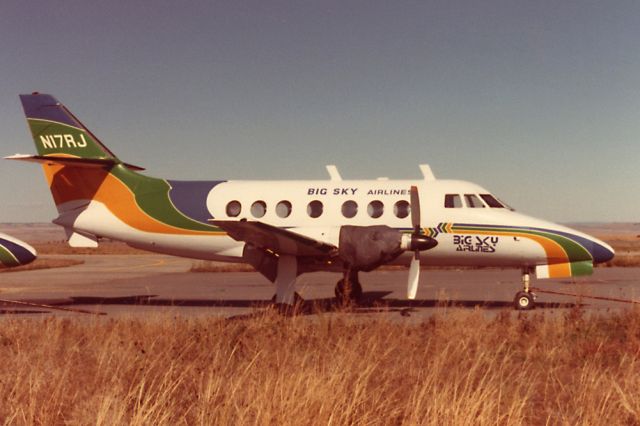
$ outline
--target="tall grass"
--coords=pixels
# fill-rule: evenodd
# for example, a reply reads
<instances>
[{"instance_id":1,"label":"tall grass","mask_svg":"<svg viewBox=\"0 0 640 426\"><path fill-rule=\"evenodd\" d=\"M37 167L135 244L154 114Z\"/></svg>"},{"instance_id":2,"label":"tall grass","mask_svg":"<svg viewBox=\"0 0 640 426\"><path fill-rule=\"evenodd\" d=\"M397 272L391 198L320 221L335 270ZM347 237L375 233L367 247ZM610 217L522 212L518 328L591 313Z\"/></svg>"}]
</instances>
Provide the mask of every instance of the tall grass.
<instances>
[{"instance_id":1,"label":"tall grass","mask_svg":"<svg viewBox=\"0 0 640 426\"><path fill-rule=\"evenodd\" d=\"M230 320L159 316L148 319L4 319L0 328L0 356L3 366L0 382L0 417L8 424L280 424L562 424L639 423L640 419L640 312L629 312L589 318L579 311L556 315L502 313L491 319L481 311L451 311L417 324L404 324L405 318L328 314L311 317L284 318L269 312L248 319Z\"/></svg>"}]
</instances>

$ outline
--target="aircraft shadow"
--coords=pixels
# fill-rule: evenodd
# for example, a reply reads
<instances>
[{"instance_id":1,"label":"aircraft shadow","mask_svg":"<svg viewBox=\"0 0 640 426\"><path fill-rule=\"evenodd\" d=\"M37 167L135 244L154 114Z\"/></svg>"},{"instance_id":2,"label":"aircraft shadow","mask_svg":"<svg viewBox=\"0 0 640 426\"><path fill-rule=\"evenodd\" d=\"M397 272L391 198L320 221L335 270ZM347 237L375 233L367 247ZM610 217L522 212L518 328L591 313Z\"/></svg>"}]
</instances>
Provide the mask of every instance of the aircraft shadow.
<instances>
[{"instance_id":1,"label":"aircraft shadow","mask_svg":"<svg viewBox=\"0 0 640 426\"><path fill-rule=\"evenodd\" d=\"M365 291L359 303L346 306L337 302L335 298L310 299L302 302L295 309L295 314L302 315L336 312L345 312L357 314L398 312L402 315L410 315L411 311L418 308L456 307L463 308L504 309L513 309L513 303L509 301L485 300L450 300L446 301L431 299L408 300L385 297L392 293L388 291ZM124 306L192 307L203 307L258 308L270 308L274 307L270 300L244 299L179 299L159 298L155 295L132 295L115 297L75 296L68 299L48 300L31 300L22 302L38 303L52 306L67 307L76 305L91 306L119 305ZM556 303L543 302L535 304L537 309L573 308L580 305L573 303ZM5 309L0 310L0 314L25 313L45 313L41 311L22 311ZM275 307L286 313L292 313L290 307ZM245 314L232 317L238 319L252 316L256 314Z\"/></svg>"}]
</instances>

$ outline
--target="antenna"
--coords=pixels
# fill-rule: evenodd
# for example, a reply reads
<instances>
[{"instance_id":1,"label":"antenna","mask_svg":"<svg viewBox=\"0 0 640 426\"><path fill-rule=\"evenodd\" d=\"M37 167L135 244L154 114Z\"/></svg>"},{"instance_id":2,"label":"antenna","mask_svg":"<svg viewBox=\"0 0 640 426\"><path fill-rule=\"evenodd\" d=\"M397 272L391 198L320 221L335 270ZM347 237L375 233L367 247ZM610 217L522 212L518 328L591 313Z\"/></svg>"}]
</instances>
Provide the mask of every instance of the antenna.
<instances>
[{"instance_id":1,"label":"antenna","mask_svg":"<svg viewBox=\"0 0 640 426\"><path fill-rule=\"evenodd\" d=\"M342 178L336 166L337 165L326 165L326 169L329 175L331 181L340 181L343 179Z\"/></svg>"},{"instance_id":2,"label":"antenna","mask_svg":"<svg viewBox=\"0 0 640 426\"><path fill-rule=\"evenodd\" d=\"M435 176L432 171L429 165L427 164L420 164L419 167L425 181L429 181L436 180Z\"/></svg>"}]
</instances>

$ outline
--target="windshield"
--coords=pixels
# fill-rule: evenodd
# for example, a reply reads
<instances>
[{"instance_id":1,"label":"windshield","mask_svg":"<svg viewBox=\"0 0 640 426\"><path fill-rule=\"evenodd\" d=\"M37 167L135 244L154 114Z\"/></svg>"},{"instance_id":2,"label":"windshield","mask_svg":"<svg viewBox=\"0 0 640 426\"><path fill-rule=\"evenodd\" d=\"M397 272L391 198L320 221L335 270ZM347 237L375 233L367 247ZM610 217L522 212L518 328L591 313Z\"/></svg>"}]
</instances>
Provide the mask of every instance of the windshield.
<instances>
[{"instance_id":1,"label":"windshield","mask_svg":"<svg viewBox=\"0 0 640 426\"><path fill-rule=\"evenodd\" d=\"M506 208L512 211L514 211L514 209L491 194L480 194L480 197L486 202L489 207L496 208Z\"/></svg>"}]
</instances>

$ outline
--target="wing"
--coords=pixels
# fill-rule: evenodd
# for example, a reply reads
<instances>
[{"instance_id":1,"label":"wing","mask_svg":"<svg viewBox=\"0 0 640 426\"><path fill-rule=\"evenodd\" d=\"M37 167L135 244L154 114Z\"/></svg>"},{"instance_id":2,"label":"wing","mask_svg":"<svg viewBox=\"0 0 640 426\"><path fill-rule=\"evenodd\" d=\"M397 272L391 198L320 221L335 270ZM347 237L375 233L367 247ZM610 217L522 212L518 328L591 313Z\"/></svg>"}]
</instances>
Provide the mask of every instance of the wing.
<instances>
[{"instance_id":1,"label":"wing","mask_svg":"<svg viewBox=\"0 0 640 426\"><path fill-rule=\"evenodd\" d=\"M337 247L302 235L285 229L280 228L257 221L250 221L242 220L238 221L210 220L209 222L227 232L229 236L238 241L242 241L260 248L269 250L277 254L285 254L298 256L325 257L331 257L337 254Z\"/></svg>"}]
</instances>

